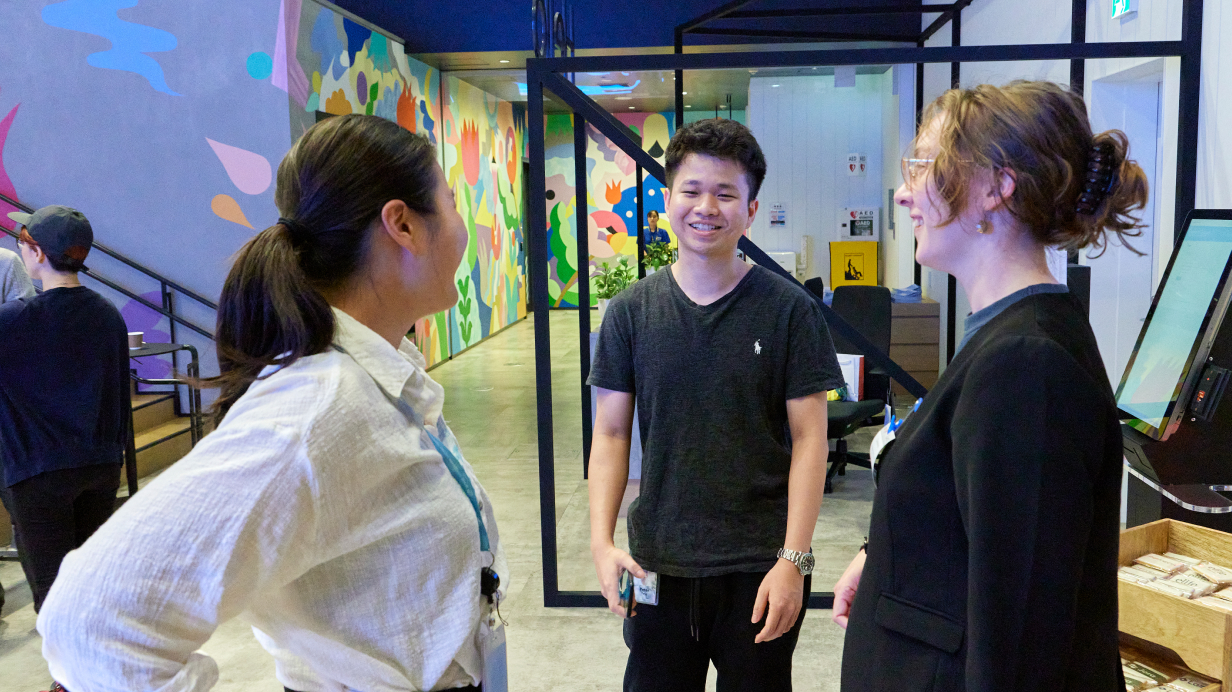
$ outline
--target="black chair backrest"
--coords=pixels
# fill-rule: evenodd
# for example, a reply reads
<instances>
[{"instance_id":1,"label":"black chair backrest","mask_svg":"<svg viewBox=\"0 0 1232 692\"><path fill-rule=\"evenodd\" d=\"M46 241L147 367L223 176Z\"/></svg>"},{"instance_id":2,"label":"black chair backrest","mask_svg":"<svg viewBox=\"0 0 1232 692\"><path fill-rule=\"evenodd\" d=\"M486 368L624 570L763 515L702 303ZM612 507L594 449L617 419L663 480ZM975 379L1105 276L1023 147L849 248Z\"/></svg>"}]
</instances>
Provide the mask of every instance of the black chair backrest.
<instances>
[{"instance_id":1,"label":"black chair backrest","mask_svg":"<svg viewBox=\"0 0 1232 692\"><path fill-rule=\"evenodd\" d=\"M891 292L887 287L873 286L848 285L839 287L834 290L832 309L844 319L862 335L885 353L889 353L891 333ZM835 331L830 331L837 353L860 354L867 355Z\"/></svg>"},{"instance_id":2,"label":"black chair backrest","mask_svg":"<svg viewBox=\"0 0 1232 692\"><path fill-rule=\"evenodd\" d=\"M805 288L818 297L824 299L824 281L819 277L814 277L806 280L804 283Z\"/></svg>"}]
</instances>

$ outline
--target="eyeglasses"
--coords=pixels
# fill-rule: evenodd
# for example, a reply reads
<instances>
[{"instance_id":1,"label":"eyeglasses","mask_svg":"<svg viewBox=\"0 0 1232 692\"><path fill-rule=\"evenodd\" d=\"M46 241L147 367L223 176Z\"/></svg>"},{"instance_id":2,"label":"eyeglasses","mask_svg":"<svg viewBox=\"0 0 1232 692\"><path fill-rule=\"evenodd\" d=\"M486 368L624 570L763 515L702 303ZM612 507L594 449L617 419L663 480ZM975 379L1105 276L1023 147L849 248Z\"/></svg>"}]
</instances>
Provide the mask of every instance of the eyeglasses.
<instances>
[{"instance_id":1,"label":"eyeglasses","mask_svg":"<svg viewBox=\"0 0 1232 692\"><path fill-rule=\"evenodd\" d=\"M25 245L29 247L38 247L39 245L29 234L25 226L22 226L20 233L17 240L18 244Z\"/></svg>"},{"instance_id":2,"label":"eyeglasses","mask_svg":"<svg viewBox=\"0 0 1232 692\"><path fill-rule=\"evenodd\" d=\"M904 158L902 161L902 166L907 182L913 184L920 178L935 161L935 159L929 158Z\"/></svg>"}]
</instances>

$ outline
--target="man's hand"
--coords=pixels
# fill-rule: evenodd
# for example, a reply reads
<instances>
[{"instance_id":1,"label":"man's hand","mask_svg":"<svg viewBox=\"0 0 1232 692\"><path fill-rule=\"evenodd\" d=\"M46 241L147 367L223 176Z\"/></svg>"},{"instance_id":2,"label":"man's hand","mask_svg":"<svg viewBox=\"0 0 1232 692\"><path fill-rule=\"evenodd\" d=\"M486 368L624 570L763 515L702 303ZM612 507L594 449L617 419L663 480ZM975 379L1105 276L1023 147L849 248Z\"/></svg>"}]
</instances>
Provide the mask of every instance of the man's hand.
<instances>
[{"instance_id":1,"label":"man's hand","mask_svg":"<svg viewBox=\"0 0 1232 692\"><path fill-rule=\"evenodd\" d=\"M847 629L852 603L856 594L861 577L867 555L862 549L850 564L833 588L834 596L833 613L832 620L842 628Z\"/></svg>"},{"instance_id":2,"label":"man's hand","mask_svg":"<svg viewBox=\"0 0 1232 692\"><path fill-rule=\"evenodd\" d=\"M803 604L803 593L804 577L794 563L780 558L777 563L766 576L759 587L751 622L756 623L761 621L764 615L766 620L765 625L755 639L755 644L774 640L790 630L795 623Z\"/></svg>"},{"instance_id":3,"label":"man's hand","mask_svg":"<svg viewBox=\"0 0 1232 692\"><path fill-rule=\"evenodd\" d=\"M629 554L611 544L600 546L592 548L592 556L600 583L602 595L608 600L609 610L625 618L625 608L620 604L619 585L619 578L622 569L628 571L638 578L644 579L646 575L645 571L637 564Z\"/></svg>"}]
</instances>

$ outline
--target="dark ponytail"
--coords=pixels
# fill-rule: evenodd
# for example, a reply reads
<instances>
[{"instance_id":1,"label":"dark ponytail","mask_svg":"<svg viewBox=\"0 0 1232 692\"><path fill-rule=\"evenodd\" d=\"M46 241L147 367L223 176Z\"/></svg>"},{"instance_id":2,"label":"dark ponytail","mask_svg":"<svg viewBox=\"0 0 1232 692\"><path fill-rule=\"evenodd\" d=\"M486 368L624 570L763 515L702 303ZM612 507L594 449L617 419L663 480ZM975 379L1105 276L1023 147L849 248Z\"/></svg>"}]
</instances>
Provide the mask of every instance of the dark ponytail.
<instances>
[{"instance_id":1,"label":"dark ponytail","mask_svg":"<svg viewBox=\"0 0 1232 692\"><path fill-rule=\"evenodd\" d=\"M328 119L313 126L297 141L278 168L275 199L283 219L256 235L240 250L223 287L217 319L216 338L220 375L208 381L222 390L214 408L218 423L268 365L288 366L300 358L325 351L334 339L335 319L325 294L346 288L365 267L374 225L387 201L400 200L425 217L436 215L435 194L438 177L435 149L426 138L376 116L348 115Z\"/></svg>"}]
</instances>

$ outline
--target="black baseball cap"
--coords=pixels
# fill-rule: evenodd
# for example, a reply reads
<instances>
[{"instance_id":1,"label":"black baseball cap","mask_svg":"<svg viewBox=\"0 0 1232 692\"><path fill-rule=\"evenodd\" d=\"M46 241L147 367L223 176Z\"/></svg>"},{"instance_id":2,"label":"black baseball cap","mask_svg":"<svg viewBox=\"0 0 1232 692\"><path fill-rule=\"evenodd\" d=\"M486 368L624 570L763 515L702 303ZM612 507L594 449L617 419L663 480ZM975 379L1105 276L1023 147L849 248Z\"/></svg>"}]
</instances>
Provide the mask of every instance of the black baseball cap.
<instances>
[{"instance_id":1,"label":"black baseball cap","mask_svg":"<svg viewBox=\"0 0 1232 692\"><path fill-rule=\"evenodd\" d=\"M62 264L74 267L78 270L84 269L84 261L89 253L93 242L93 234L91 224L82 213L74 209L59 205L51 205L39 209L32 214L20 212L10 212L7 217L25 227L31 239L51 258Z\"/></svg>"}]
</instances>

